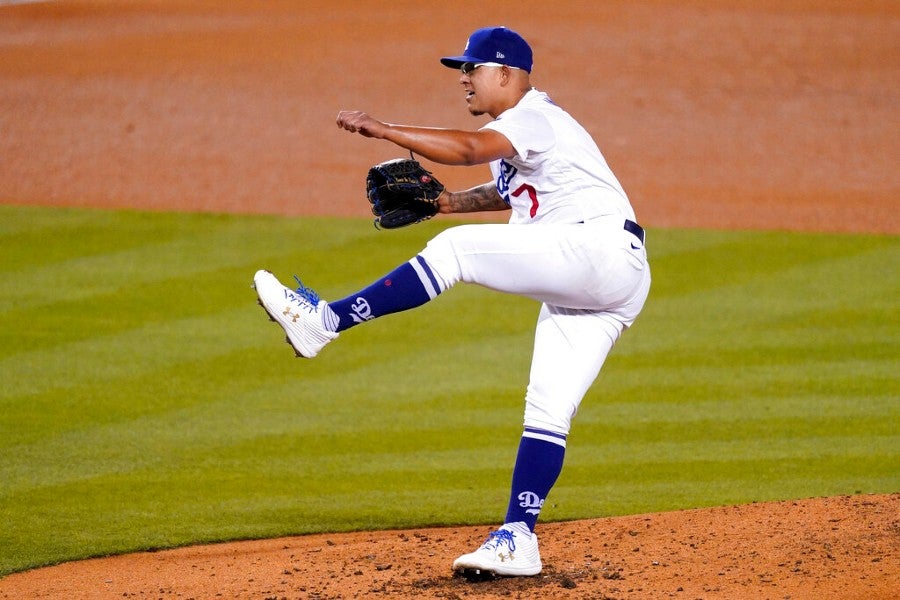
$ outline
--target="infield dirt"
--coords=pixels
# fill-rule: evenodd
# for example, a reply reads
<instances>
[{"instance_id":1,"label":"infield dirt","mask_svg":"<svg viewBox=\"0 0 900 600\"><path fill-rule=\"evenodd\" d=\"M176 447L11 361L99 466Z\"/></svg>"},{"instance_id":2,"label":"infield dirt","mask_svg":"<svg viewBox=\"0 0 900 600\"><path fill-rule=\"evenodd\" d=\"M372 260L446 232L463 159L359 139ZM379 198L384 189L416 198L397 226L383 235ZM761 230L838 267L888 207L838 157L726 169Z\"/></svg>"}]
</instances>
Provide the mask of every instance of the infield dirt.
<instances>
[{"instance_id":1,"label":"infield dirt","mask_svg":"<svg viewBox=\"0 0 900 600\"><path fill-rule=\"evenodd\" d=\"M900 142L900 5L889 1L725 1L500 2L411 3L248 2L160 0L131 3L73 1L0 6L0 200L5 203L303 215L368 215L361 183L368 165L401 154L387 143L368 141L339 131L333 121L339 109L362 109L388 121L466 128L482 124L467 115L457 77L437 64L438 55L457 53L473 28L498 23L518 29L534 44L537 59L533 81L591 129L629 194L644 226L772 229L897 234ZM896 599L900 585L900 494L815 499L538 525L546 571L538 577L473 584L450 576L450 562L479 544L489 528L475 527L321 535L216 545L77 562L16 574L0 581L0 598L361 598L365 597L488 598ZM441 179L454 189L483 183L487 170L443 168Z\"/></svg>"}]
</instances>

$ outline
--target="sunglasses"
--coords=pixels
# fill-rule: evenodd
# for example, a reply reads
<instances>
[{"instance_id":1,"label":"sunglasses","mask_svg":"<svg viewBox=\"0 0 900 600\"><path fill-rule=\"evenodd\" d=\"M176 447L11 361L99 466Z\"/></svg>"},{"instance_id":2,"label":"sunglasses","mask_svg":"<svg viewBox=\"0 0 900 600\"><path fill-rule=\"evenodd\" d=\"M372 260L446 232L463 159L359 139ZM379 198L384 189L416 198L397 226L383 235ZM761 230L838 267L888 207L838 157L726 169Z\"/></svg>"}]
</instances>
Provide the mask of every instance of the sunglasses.
<instances>
[{"instance_id":1,"label":"sunglasses","mask_svg":"<svg viewBox=\"0 0 900 600\"><path fill-rule=\"evenodd\" d=\"M481 62L483 63L466 62L461 65L460 68L461 73L465 75L469 75L477 69L481 67L500 67L509 66L494 62ZM512 69L517 67L510 66L508 67Z\"/></svg>"}]
</instances>

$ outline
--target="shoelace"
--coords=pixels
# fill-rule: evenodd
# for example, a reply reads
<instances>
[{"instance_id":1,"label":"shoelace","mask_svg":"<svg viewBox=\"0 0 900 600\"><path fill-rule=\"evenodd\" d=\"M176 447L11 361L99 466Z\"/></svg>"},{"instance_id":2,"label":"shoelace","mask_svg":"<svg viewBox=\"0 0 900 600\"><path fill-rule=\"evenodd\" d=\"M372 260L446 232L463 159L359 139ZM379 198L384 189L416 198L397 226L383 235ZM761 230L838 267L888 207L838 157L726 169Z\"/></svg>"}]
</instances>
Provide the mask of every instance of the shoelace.
<instances>
[{"instance_id":1,"label":"shoelace","mask_svg":"<svg viewBox=\"0 0 900 600\"><path fill-rule=\"evenodd\" d=\"M298 284L298 286L295 291L299 295L315 307L319 305L320 299L319 295L313 290L304 286L298 276L294 275L294 278Z\"/></svg>"},{"instance_id":2,"label":"shoelace","mask_svg":"<svg viewBox=\"0 0 900 600\"><path fill-rule=\"evenodd\" d=\"M516 549L514 538L514 534L512 531L505 529L500 529L489 533L488 538L484 544L484 546L489 546L495 549L504 543L508 546L510 552L514 552Z\"/></svg>"}]
</instances>

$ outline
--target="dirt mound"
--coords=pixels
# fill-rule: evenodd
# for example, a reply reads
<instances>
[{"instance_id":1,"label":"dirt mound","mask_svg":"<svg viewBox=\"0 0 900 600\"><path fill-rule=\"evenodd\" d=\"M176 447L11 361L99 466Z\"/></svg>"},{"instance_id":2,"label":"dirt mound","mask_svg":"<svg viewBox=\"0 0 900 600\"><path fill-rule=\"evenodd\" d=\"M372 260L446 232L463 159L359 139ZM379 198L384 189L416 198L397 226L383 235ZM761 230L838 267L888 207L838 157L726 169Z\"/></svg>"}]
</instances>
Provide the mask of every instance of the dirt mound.
<instances>
[{"instance_id":1,"label":"dirt mound","mask_svg":"<svg viewBox=\"0 0 900 600\"><path fill-rule=\"evenodd\" d=\"M747 505L538 525L545 571L537 577L500 579L474 583L451 574L452 559L478 545L489 530L486 526L316 535L205 546L82 561L16 574L0 581L0 599L35 598L182 598L327 599L404 597L456 599L462 598L642 600L665 598L742 600L792 599L890 600L900 589L900 494L842 497Z\"/></svg>"}]
</instances>

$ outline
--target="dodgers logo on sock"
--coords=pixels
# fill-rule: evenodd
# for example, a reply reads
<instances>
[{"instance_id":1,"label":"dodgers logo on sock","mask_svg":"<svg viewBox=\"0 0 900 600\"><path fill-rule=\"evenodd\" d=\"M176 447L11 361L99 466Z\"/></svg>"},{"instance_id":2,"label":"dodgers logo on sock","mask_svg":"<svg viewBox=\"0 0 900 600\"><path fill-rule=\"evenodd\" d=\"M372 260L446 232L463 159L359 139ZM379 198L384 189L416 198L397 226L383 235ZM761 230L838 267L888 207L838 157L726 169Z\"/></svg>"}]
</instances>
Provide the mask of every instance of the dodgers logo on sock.
<instances>
[{"instance_id":1,"label":"dodgers logo on sock","mask_svg":"<svg viewBox=\"0 0 900 600\"><path fill-rule=\"evenodd\" d=\"M366 299L362 297L357 297L356 302L351 305L352 312L355 313L350 316L355 322L360 323L373 318L371 308Z\"/></svg>"},{"instance_id":2,"label":"dodgers logo on sock","mask_svg":"<svg viewBox=\"0 0 900 600\"><path fill-rule=\"evenodd\" d=\"M526 509L526 513L537 515L540 511L544 502L535 492L526 491L519 494L518 498L520 502L519 506Z\"/></svg>"}]
</instances>

